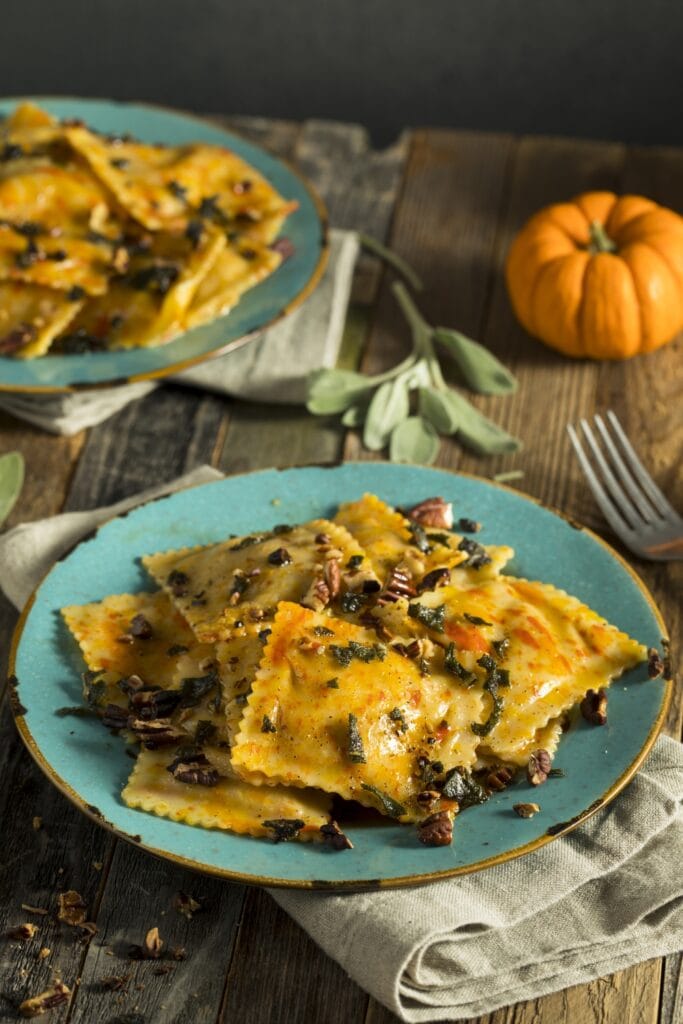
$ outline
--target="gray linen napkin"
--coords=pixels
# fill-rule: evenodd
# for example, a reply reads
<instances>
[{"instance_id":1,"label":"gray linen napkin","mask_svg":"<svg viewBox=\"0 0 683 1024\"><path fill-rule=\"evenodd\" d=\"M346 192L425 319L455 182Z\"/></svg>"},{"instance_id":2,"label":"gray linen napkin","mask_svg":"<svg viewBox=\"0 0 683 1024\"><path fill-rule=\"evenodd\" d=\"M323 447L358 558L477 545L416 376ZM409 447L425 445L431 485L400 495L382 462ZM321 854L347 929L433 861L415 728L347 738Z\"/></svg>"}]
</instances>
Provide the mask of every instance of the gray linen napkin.
<instances>
[{"instance_id":1,"label":"gray linen napkin","mask_svg":"<svg viewBox=\"0 0 683 1024\"><path fill-rule=\"evenodd\" d=\"M330 233L329 261L321 280L302 306L254 340L231 353L205 362L168 379L182 384L255 401L266 401L284 404L297 404L304 401L306 378L313 369L335 366L341 343L355 265L359 250L359 241L356 232L332 229ZM0 394L0 408L49 432L70 435L103 421L131 402L141 398L160 385L155 382L140 382L113 388L53 395Z\"/></svg>"},{"instance_id":2,"label":"gray linen napkin","mask_svg":"<svg viewBox=\"0 0 683 1024\"><path fill-rule=\"evenodd\" d=\"M570 834L527 856L475 874L412 889L345 895L274 890L270 894L361 986L406 1021L439 1021L464 1019L600 977L647 959L683 949L683 942L683 746L662 736L628 788L606 808ZM164 487L156 488L107 508L64 515L17 527L0 537L0 584L11 601L20 608L50 564L91 528L115 514L158 495L218 478L220 474L206 465Z\"/></svg>"}]
</instances>

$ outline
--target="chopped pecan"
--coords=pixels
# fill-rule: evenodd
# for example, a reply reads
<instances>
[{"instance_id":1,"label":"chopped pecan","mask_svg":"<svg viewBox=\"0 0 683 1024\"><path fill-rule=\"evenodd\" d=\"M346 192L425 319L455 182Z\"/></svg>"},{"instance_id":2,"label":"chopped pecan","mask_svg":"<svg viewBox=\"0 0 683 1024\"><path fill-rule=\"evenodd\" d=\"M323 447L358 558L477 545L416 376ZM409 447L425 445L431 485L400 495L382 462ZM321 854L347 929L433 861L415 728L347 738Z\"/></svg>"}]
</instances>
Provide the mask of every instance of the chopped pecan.
<instances>
[{"instance_id":1,"label":"chopped pecan","mask_svg":"<svg viewBox=\"0 0 683 1024\"><path fill-rule=\"evenodd\" d=\"M172 960L177 961L183 961L187 958L187 954L185 948L180 946L174 946L169 949L169 955Z\"/></svg>"},{"instance_id":2,"label":"chopped pecan","mask_svg":"<svg viewBox=\"0 0 683 1024\"><path fill-rule=\"evenodd\" d=\"M313 580L301 601L301 605L319 613L330 603L330 593L328 585L323 578L320 577Z\"/></svg>"},{"instance_id":3,"label":"chopped pecan","mask_svg":"<svg viewBox=\"0 0 683 1024\"><path fill-rule=\"evenodd\" d=\"M649 678L653 679L661 676L664 672L665 667L664 662L660 655L659 651L655 648L648 648L648 664L647 668Z\"/></svg>"},{"instance_id":4,"label":"chopped pecan","mask_svg":"<svg viewBox=\"0 0 683 1024\"><path fill-rule=\"evenodd\" d=\"M237 605L248 586L249 581L244 571L237 569L234 574L230 590L228 594L228 603L231 607Z\"/></svg>"},{"instance_id":5,"label":"chopped pecan","mask_svg":"<svg viewBox=\"0 0 683 1024\"><path fill-rule=\"evenodd\" d=\"M591 724L599 726L605 725L607 721L607 695L604 689L596 690L589 689L580 704L581 713L585 720Z\"/></svg>"},{"instance_id":6,"label":"chopped pecan","mask_svg":"<svg viewBox=\"0 0 683 1024\"><path fill-rule=\"evenodd\" d=\"M174 909L183 916L189 920L191 920L195 914L205 910L208 902L206 897L196 897L190 894L181 891L176 894L173 901Z\"/></svg>"},{"instance_id":7,"label":"chopped pecan","mask_svg":"<svg viewBox=\"0 0 683 1024\"><path fill-rule=\"evenodd\" d=\"M416 799L417 804L425 811L429 811L433 809L440 800L441 794L436 790L427 789L417 794Z\"/></svg>"},{"instance_id":8,"label":"chopped pecan","mask_svg":"<svg viewBox=\"0 0 683 1024\"><path fill-rule=\"evenodd\" d=\"M501 791L506 788L511 783L514 773L510 768L504 765L500 765L491 770L487 775L485 780L486 788L490 791Z\"/></svg>"},{"instance_id":9,"label":"chopped pecan","mask_svg":"<svg viewBox=\"0 0 683 1024\"><path fill-rule=\"evenodd\" d=\"M133 674L131 676L125 677L118 681L118 686L127 696L145 689L147 684L145 682L139 675Z\"/></svg>"},{"instance_id":10,"label":"chopped pecan","mask_svg":"<svg viewBox=\"0 0 683 1024\"><path fill-rule=\"evenodd\" d=\"M124 989L131 975L111 975L109 976L105 976L100 979L100 985L105 989L111 991L119 991Z\"/></svg>"},{"instance_id":11,"label":"chopped pecan","mask_svg":"<svg viewBox=\"0 0 683 1024\"><path fill-rule=\"evenodd\" d=\"M393 643L391 649L402 656L412 659L418 658L422 652L422 647L419 639L415 638L408 645L401 642Z\"/></svg>"},{"instance_id":12,"label":"chopped pecan","mask_svg":"<svg viewBox=\"0 0 683 1024\"><path fill-rule=\"evenodd\" d=\"M71 993L70 989L60 980L56 980L51 987L38 995L23 1001L18 1007L20 1015L26 1018L32 1018L44 1014L50 1010L67 1002Z\"/></svg>"},{"instance_id":13,"label":"chopped pecan","mask_svg":"<svg viewBox=\"0 0 683 1024\"><path fill-rule=\"evenodd\" d=\"M452 813L448 811L439 811L431 815L418 824L418 840L426 846L441 846L450 845L452 841L453 825Z\"/></svg>"},{"instance_id":14,"label":"chopped pecan","mask_svg":"<svg viewBox=\"0 0 683 1024\"><path fill-rule=\"evenodd\" d=\"M403 561L392 570L377 598L377 604L382 605L389 603L393 603L403 597L408 598L414 597L416 594L413 578L409 568Z\"/></svg>"},{"instance_id":15,"label":"chopped pecan","mask_svg":"<svg viewBox=\"0 0 683 1024\"><path fill-rule=\"evenodd\" d=\"M527 766L527 779L531 785L538 786L546 781L550 772L552 764L551 758L547 750L541 748L535 751L530 755Z\"/></svg>"},{"instance_id":16,"label":"chopped pecan","mask_svg":"<svg viewBox=\"0 0 683 1024\"><path fill-rule=\"evenodd\" d=\"M7 938L20 941L29 941L35 934L37 930L37 926L31 923L25 923L10 929L6 932Z\"/></svg>"},{"instance_id":17,"label":"chopped pecan","mask_svg":"<svg viewBox=\"0 0 683 1024\"><path fill-rule=\"evenodd\" d=\"M148 930L142 945L134 945L129 948L128 953L129 958L137 960L156 960L160 958L164 947L164 943L159 934L159 929L155 927Z\"/></svg>"},{"instance_id":18,"label":"chopped pecan","mask_svg":"<svg viewBox=\"0 0 683 1024\"><path fill-rule=\"evenodd\" d=\"M144 690L130 695L129 702L129 707L136 717L145 721L167 718L175 711L181 699L181 691L175 690L152 689L154 690Z\"/></svg>"},{"instance_id":19,"label":"chopped pecan","mask_svg":"<svg viewBox=\"0 0 683 1024\"><path fill-rule=\"evenodd\" d=\"M86 921L87 915L87 906L78 892L71 890L57 894L58 905L57 919L61 922L73 927L81 925Z\"/></svg>"},{"instance_id":20,"label":"chopped pecan","mask_svg":"<svg viewBox=\"0 0 683 1024\"><path fill-rule=\"evenodd\" d=\"M330 600L334 600L340 591L341 583L341 577L340 564L338 558L330 558L325 562L324 571L324 580L329 591Z\"/></svg>"},{"instance_id":21,"label":"chopped pecan","mask_svg":"<svg viewBox=\"0 0 683 1024\"><path fill-rule=\"evenodd\" d=\"M445 529L451 529L453 524L452 504L441 497L432 497L425 499L406 511L407 517L423 526Z\"/></svg>"},{"instance_id":22,"label":"chopped pecan","mask_svg":"<svg viewBox=\"0 0 683 1024\"><path fill-rule=\"evenodd\" d=\"M267 558L268 564L279 567L291 564L292 558L286 548L280 547L270 553Z\"/></svg>"},{"instance_id":23,"label":"chopped pecan","mask_svg":"<svg viewBox=\"0 0 683 1024\"><path fill-rule=\"evenodd\" d=\"M353 844L334 820L319 827L326 845L337 851L348 849L353 849Z\"/></svg>"},{"instance_id":24,"label":"chopped pecan","mask_svg":"<svg viewBox=\"0 0 683 1024\"><path fill-rule=\"evenodd\" d=\"M450 571L445 567L440 567L431 571L424 576L417 586L417 591L421 593L426 590L431 590L447 584L450 580Z\"/></svg>"},{"instance_id":25,"label":"chopped pecan","mask_svg":"<svg viewBox=\"0 0 683 1024\"><path fill-rule=\"evenodd\" d=\"M540 806L536 803L517 803L513 805L513 811L520 817L528 819L531 818L540 811Z\"/></svg>"},{"instance_id":26,"label":"chopped pecan","mask_svg":"<svg viewBox=\"0 0 683 1024\"><path fill-rule=\"evenodd\" d=\"M154 634L153 627L146 617L140 613L134 616L130 623L128 631L130 635L136 639L146 640L152 638Z\"/></svg>"},{"instance_id":27,"label":"chopped pecan","mask_svg":"<svg viewBox=\"0 0 683 1024\"><path fill-rule=\"evenodd\" d=\"M328 534L322 533L318 533L314 539L316 544L321 545L328 545L331 543L331 539Z\"/></svg>"},{"instance_id":28,"label":"chopped pecan","mask_svg":"<svg viewBox=\"0 0 683 1024\"><path fill-rule=\"evenodd\" d=\"M191 785L216 786L220 777L218 771L203 753L199 752L192 755L180 755L166 768L177 781Z\"/></svg>"},{"instance_id":29,"label":"chopped pecan","mask_svg":"<svg viewBox=\"0 0 683 1024\"><path fill-rule=\"evenodd\" d=\"M135 734L138 740L149 750L175 743L184 738L185 734L174 726L169 719L145 720L133 717L129 717L127 725Z\"/></svg>"}]
</instances>

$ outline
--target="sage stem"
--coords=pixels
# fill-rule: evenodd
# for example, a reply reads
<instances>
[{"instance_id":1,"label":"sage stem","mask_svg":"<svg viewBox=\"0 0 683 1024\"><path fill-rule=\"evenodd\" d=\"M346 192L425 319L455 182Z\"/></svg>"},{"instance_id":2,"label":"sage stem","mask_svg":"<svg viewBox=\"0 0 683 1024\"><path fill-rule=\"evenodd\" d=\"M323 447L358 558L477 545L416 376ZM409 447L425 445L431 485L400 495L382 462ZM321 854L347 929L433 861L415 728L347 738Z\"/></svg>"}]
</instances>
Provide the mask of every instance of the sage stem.
<instances>
[{"instance_id":1,"label":"sage stem","mask_svg":"<svg viewBox=\"0 0 683 1024\"><path fill-rule=\"evenodd\" d=\"M401 257L374 238L364 233L358 233L358 237L362 247L378 257L384 262L398 272L410 285L414 290L420 291L424 288L420 278L410 265Z\"/></svg>"}]
</instances>

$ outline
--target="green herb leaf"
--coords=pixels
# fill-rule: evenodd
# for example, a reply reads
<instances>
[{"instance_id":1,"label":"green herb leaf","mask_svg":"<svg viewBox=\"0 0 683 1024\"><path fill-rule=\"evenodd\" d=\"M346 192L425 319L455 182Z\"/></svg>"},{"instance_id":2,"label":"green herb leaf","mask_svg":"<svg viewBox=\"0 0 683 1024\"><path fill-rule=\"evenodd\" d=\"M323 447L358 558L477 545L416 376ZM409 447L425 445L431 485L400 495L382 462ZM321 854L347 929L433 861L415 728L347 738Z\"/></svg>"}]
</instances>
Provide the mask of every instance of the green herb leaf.
<instances>
[{"instance_id":1,"label":"green herb leaf","mask_svg":"<svg viewBox=\"0 0 683 1024\"><path fill-rule=\"evenodd\" d=\"M447 773L442 789L442 795L448 799L456 800L462 810L470 806L485 802L488 798L485 790L466 768L455 767Z\"/></svg>"},{"instance_id":2,"label":"green herb leaf","mask_svg":"<svg viewBox=\"0 0 683 1024\"><path fill-rule=\"evenodd\" d=\"M444 346L457 365L467 385L473 390L482 394L499 395L511 393L517 389L517 382L514 376L488 349L457 331L446 328L435 328L434 338Z\"/></svg>"},{"instance_id":3,"label":"green herb leaf","mask_svg":"<svg viewBox=\"0 0 683 1024\"><path fill-rule=\"evenodd\" d=\"M361 782L361 788L370 792L379 800L385 813L390 817L394 818L398 818L406 813L406 808L390 796L369 783Z\"/></svg>"},{"instance_id":4,"label":"green herb leaf","mask_svg":"<svg viewBox=\"0 0 683 1024\"><path fill-rule=\"evenodd\" d=\"M25 467L23 455L16 451L12 451L0 457L0 525L6 520L21 492L24 480L24 471Z\"/></svg>"},{"instance_id":5,"label":"green herb leaf","mask_svg":"<svg viewBox=\"0 0 683 1024\"><path fill-rule=\"evenodd\" d=\"M375 386L371 378L353 371L333 369L325 369L312 372L308 380L307 411L317 415L329 415L342 412L352 405L357 404L360 397Z\"/></svg>"},{"instance_id":6,"label":"green herb leaf","mask_svg":"<svg viewBox=\"0 0 683 1024\"><path fill-rule=\"evenodd\" d=\"M361 426L364 422L367 411L367 407L362 404L355 404L348 407L342 416L341 421L343 425L349 428L356 428Z\"/></svg>"},{"instance_id":7,"label":"green herb leaf","mask_svg":"<svg viewBox=\"0 0 683 1024\"><path fill-rule=\"evenodd\" d=\"M461 422L461 412L457 404L450 401L450 392L443 391L432 387L419 388L419 411L422 417L430 422L441 435L451 435L457 431Z\"/></svg>"},{"instance_id":8,"label":"green herb leaf","mask_svg":"<svg viewBox=\"0 0 683 1024\"><path fill-rule=\"evenodd\" d=\"M358 722L356 717L353 713L349 713L348 720L347 755L350 762L358 764L366 764L366 759L362 739L358 727Z\"/></svg>"},{"instance_id":9,"label":"green herb leaf","mask_svg":"<svg viewBox=\"0 0 683 1024\"><path fill-rule=\"evenodd\" d=\"M433 463L438 453L439 447L439 438L431 423L425 420L420 416L410 416L397 426L391 434L390 445L390 457L393 462L429 464Z\"/></svg>"},{"instance_id":10,"label":"green herb leaf","mask_svg":"<svg viewBox=\"0 0 683 1024\"><path fill-rule=\"evenodd\" d=\"M454 410L458 410L460 417L460 423L457 433L458 440L477 454L482 455L489 455L514 452L521 448L521 442L509 434L482 414L461 395L455 391L448 391L449 403Z\"/></svg>"},{"instance_id":11,"label":"green herb leaf","mask_svg":"<svg viewBox=\"0 0 683 1024\"><path fill-rule=\"evenodd\" d=\"M416 602L409 605L408 610L410 617L415 619L428 628L440 633L444 632L444 622L446 606L442 605L432 608Z\"/></svg>"},{"instance_id":12,"label":"green herb leaf","mask_svg":"<svg viewBox=\"0 0 683 1024\"><path fill-rule=\"evenodd\" d=\"M477 675L465 668L458 660L455 653L455 643L450 643L444 658L444 665L447 670L455 675L469 687L477 682Z\"/></svg>"},{"instance_id":13,"label":"green herb leaf","mask_svg":"<svg viewBox=\"0 0 683 1024\"><path fill-rule=\"evenodd\" d=\"M373 396L368 409L363 436L363 444L370 450L380 450L385 447L394 428L408 417L409 411L409 400L407 384L404 377L400 376L394 380L386 382L379 387Z\"/></svg>"}]
</instances>

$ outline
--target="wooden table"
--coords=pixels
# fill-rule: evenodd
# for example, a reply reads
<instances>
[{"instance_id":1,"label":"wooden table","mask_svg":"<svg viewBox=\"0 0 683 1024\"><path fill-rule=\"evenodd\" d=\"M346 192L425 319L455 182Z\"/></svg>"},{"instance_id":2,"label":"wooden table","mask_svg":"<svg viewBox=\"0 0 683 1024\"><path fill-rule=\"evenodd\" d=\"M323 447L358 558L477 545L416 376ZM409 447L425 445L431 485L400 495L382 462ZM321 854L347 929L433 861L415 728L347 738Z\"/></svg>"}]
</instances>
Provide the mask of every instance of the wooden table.
<instances>
[{"instance_id":1,"label":"wooden table","mask_svg":"<svg viewBox=\"0 0 683 1024\"><path fill-rule=\"evenodd\" d=\"M606 533L566 442L565 424L608 406L615 409L665 491L681 506L683 427L681 396L681 340L654 355L615 365L566 361L528 338L513 320L500 270L513 233L537 207L593 188L640 192L678 210L683 209L683 150L630 148L597 142L427 130L408 131L388 151L373 152L361 127L312 121L304 124L232 119L228 124L299 165L321 191L336 226L362 229L385 239L414 265L428 286L419 302L430 321L455 326L489 345L517 374L522 385L514 398L481 400L478 404L526 443L523 454L485 460L467 455L454 443L443 443L439 465L487 476L512 468L524 470L519 488ZM26 944L0 942L0 1022L16 1020L16 1003L46 987L57 968L75 993L70 1005L52 1011L49 1021L77 1024L195 1024L213 1021L388 1024L394 1017L347 978L261 890L205 878L156 859L116 839L84 818L43 778L16 737L5 700L0 747L0 932L29 918L40 926L39 939ZM96 428L69 439L50 436L0 415L0 452L19 448L27 458L28 480L10 523L106 504L207 462L230 474L260 467L369 457L354 435L343 437L334 422L310 418L301 408L266 408L167 385ZM481 1018L478 1024L649 1024L682 1021L681 956L651 961L603 979ZM344 358L349 366L361 351L363 368L381 369L404 352L406 336L378 266L364 262L347 330ZM634 563L660 603L675 646L680 632L682 565ZM48 916L30 916L20 904L54 909L57 892L72 888L83 894L98 934L85 944ZM155 973L155 964L126 960L126 949L156 924L169 944L185 946L188 956L166 975ZM178 891L208 897L208 909L189 922L171 907ZM2 646L5 653L17 613L3 600L0 606ZM666 730L680 738L682 701L676 695ZM102 977L130 974L124 993L104 989ZM41 946L52 951L42 960L36 954Z\"/></svg>"}]
</instances>

